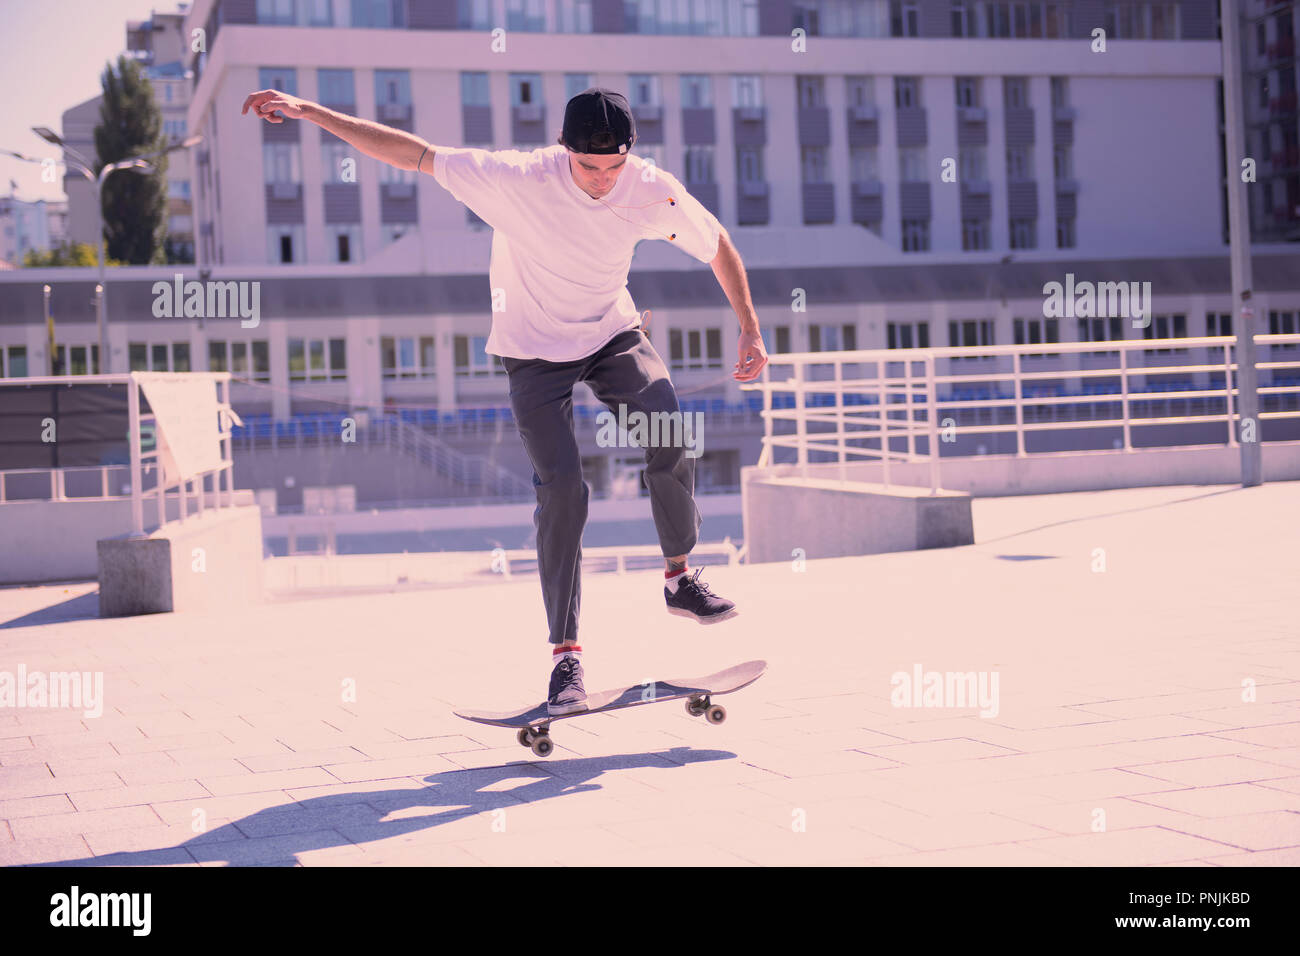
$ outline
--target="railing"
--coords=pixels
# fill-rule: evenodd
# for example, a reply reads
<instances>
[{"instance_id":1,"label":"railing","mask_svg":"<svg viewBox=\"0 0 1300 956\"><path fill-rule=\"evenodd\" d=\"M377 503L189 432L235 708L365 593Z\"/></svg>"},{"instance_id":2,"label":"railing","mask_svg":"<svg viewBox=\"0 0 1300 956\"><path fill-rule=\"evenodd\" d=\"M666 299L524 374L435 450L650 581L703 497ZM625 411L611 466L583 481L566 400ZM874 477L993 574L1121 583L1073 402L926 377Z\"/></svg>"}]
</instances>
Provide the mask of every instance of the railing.
<instances>
[{"instance_id":1,"label":"railing","mask_svg":"<svg viewBox=\"0 0 1300 956\"><path fill-rule=\"evenodd\" d=\"M115 463L90 466L12 469L0 472L0 504L8 503L8 480L17 475L49 473L51 501L131 499L132 534L142 537L145 533L144 502L152 494L157 504L157 527L166 523L166 502L169 493L175 492L179 521L185 521L193 504L195 514L203 514L210 493L215 507L232 507L234 503L233 466L231 455L231 425L239 421L229 403L230 373L220 372L168 373L130 372L132 373L66 376L39 376L0 380L0 389L48 385L75 387L122 384L127 386L129 464ZM217 389L217 438L221 459L219 466L199 472L188 479L164 477L161 457L164 434L154 414L141 412L141 385L147 381L191 380L199 376L211 380ZM68 496L67 491L67 474L86 471L100 473L100 494L96 496ZM109 472L125 470L129 476L129 493L110 495ZM152 427L155 440L151 451L142 448L145 426ZM145 476L153 476L153 487L145 489ZM204 487L211 478L211 493Z\"/></svg>"},{"instance_id":2,"label":"railing","mask_svg":"<svg viewBox=\"0 0 1300 956\"><path fill-rule=\"evenodd\" d=\"M739 387L762 392L765 428L758 468L773 468L780 449L791 449L804 478L812 455L822 463L839 463L839 480L846 480L849 460L855 458L880 461L884 485L890 485L890 462L928 462L931 493L941 488L940 433L1015 434L1016 456L1025 458L1027 433L1092 428L1122 428L1122 449L1131 452L1133 427L1223 422L1226 445L1237 446L1234 405L1238 389L1233 382L1235 336L993 346L772 354L760 380ZM1300 417L1300 334L1254 336L1259 358L1255 367L1273 383L1259 386L1260 420ZM1151 407L1134 414L1134 405L1179 402L1200 404L1221 403L1223 411L1153 416ZM1207 360L1168 365L1135 364L1134 353L1190 354L1194 349ZM988 422L940 419L943 411L987 413ZM1110 379L1102 385L1082 384L1077 392L1066 393L1063 380ZM1097 405L1119 405L1119 413L1094 417ZM1178 383L1149 383L1148 376L1184 376ZM846 377L859 367L874 366L874 377ZM774 408L774 395L791 397L790 407ZM775 433L776 422L792 422L793 432ZM773 369L789 368L788 378L772 381ZM990 383L1009 386L991 395ZM829 376L811 374L818 367L829 370ZM902 375L890 374L890 366L902 366ZM926 440L925 452L917 449L917 438ZM891 447L905 439L906 450ZM1010 369L996 367L1010 359ZM1085 405L1089 417L1078 417Z\"/></svg>"}]
</instances>

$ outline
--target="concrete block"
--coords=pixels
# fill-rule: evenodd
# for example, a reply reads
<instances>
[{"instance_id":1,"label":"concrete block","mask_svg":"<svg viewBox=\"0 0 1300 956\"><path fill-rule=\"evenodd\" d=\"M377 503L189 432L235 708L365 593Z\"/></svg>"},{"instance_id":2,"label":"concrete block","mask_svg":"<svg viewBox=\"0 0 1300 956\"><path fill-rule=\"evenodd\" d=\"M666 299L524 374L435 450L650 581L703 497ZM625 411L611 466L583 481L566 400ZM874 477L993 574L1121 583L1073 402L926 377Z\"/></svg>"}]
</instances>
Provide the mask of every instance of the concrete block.
<instances>
[{"instance_id":1,"label":"concrete block","mask_svg":"<svg viewBox=\"0 0 1300 956\"><path fill-rule=\"evenodd\" d=\"M969 493L941 490L932 496L928 489L894 485L888 486L853 481L842 482L825 478L777 477L763 474L756 469L743 469L744 504L744 534L750 563L790 561L796 548L810 559L959 546L975 542Z\"/></svg>"},{"instance_id":2,"label":"concrete block","mask_svg":"<svg viewBox=\"0 0 1300 956\"><path fill-rule=\"evenodd\" d=\"M180 521L167 522L146 537L118 536L97 541L100 617L110 617L192 610L208 611L235 604L259 603L263 597L261 564L263 551L260 510L252 504L209 510Z\"/></svg>"}]
</instances>

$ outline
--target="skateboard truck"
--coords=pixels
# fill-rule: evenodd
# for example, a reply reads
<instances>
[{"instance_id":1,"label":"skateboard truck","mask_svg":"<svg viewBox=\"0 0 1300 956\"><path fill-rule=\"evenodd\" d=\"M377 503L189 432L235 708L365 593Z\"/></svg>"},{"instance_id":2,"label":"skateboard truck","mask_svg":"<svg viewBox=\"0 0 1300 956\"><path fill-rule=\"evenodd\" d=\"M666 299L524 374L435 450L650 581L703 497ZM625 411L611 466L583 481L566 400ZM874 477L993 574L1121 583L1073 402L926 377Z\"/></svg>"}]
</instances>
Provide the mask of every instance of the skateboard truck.
<instances>
[{"instance_id":1,"label":"skateboard truck","mask_svg":"<svg viewBox=\"0 0 1300 956\"><path fill-rule=\"evenodd\" d=\"M726 711L724 707L716 704L712 704L709 695L695 696L688 699L685 706L686 712L693 717L704 716L712 724L720 724L726 719Z\"/></svg>"}]
</instances>

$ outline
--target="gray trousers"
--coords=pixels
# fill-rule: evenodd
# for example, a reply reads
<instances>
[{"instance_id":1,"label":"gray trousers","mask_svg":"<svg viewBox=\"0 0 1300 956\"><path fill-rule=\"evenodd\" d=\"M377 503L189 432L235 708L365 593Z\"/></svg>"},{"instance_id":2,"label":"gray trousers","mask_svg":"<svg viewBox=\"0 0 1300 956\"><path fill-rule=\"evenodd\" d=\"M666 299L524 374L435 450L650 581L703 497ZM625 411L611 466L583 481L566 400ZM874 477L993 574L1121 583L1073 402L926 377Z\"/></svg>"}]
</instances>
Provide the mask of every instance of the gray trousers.
<instances>
[{"instance_id":1,"label":"gray trousers","mask_svg":"<svg viewBox=\"0 0 1300 956\"><path fill-rule=\"evenodd\" d=\"M555 363L540 359L501 358L509 378L509 396L518 430L533 467L537 504L534 514L539 573L552 645L577 640L580 599L581 541L588 514L589 487L584 480L573 415L572 394L575 382L586 382L596 397L616 415L621 402L630 413L679 412L678 400L666 367L646 335L636 329L618 334L594 354L571 362ZM682 447L646 447L645 479L660 545L666 558L689 553L696 543L701 518L693 497L695 462Z\"/></svg>"}]
</instances>

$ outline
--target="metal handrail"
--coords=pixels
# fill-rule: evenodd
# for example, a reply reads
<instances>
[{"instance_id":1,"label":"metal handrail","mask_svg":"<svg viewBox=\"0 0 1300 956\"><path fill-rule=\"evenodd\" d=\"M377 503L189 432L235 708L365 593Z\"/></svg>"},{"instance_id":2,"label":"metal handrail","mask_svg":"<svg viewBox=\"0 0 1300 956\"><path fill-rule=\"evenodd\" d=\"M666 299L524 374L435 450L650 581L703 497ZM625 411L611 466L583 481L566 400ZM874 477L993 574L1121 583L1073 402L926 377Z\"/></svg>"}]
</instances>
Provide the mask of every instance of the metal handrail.
<instances>
[{"instance_id":1,"label":"metal handrail","mask_svg":"<svg viewBox=\"0 0 1300 956\"><path fill-rule=\"evenodd\" d=\"M939 409L1011 409L1015 422L961 424L965 434L1015 433L1018 457L1026 457L1025 435L1034 431L1122 426L1124 451L1132 451L1131 430L1134 426L1225 422L1227 445L1236 447L1233 376L1235 336L1208 337L1119 340L1088 343L1038 343L1019 345L783 353L769 356L760 381L740 385L741 390L758 390L763 396L764 435L757 468L776 469L776 448L793 449L802 476L806 478L810 453L831 455L845 481L850 458L880 460L884 485L890 485L890 462L930 462L931 493L940 488ZM1132 412L1136 403L1208 398L1225 402L1221 413L1139 417ZM1119 417L1096 417L1072 421L1026 421L1025 407L1120 405ZM1114 391L1066 395L1036 395L1025 385L1040 380L1104 378L1118 378ZM1168 374L1215 376L1205 387L1153 392L1135 387L1133 378ZM1132 353L1173 351L1189 354L1195 349L1222 352L1222 361L1190 362L1186 364L1132 365ZM938 386L972 384L997 387L998 394L987 397L940 397ZM1260 370L1300 369L1300 355L1288 362L1273 348L1268 360L1255 363ZM1300 347L1300 334L1254 336L1258 346ZM1259 387L1260 395L1300 394L1299 376L1294 382ZM874 365L877 375L871 378L845 378L846 366ZM1300 411L1260 411L1260 419L1300 418ZM792 394L794 407L773 408L774 394ZM809 406L808 395L833 395L834 405ZM989 368L985 360L1011 357L1011 370ZM831 366L830 378L809 378L813 366ZM773 382L772 368L789 366L791 378ZM1027 363L1060 360L1060 368L1024 368ZM793 433L775 434L774 422L793 422ZM869 404L845 404L846 395L867 396ZM889 365L903 364L904 375L888 375ZM908 441L906 452L889 447L898 438ZM927 437L927 451L917 451L915 438ZM935 371L942 360L949 360L944 375ZM874 442L878 447L852 446L850 442ZM1084 356L1103 358L1107 364L1085 361ZM912 375L913 364L923 366L923 375ZM809 433L809 424L832 427ZM1010 383L1009 394L1002 394L1002 384ZM951 418L942 427L958 427Z\"/></svg>"},{"instance_id":2,"label":"metal handrail","mask_svg":"<svg viewBox=\"0 0 1300 956\"><path fill-rule=\"evenodd\" d=\"M28 387L35 385L63 385L69 387L121 384L127 385L129 464L42 469L13 469L0 472L0 503L8 503L5 488L8 475L51 471L51 501L67 501L65 472L87 468L100 468L102 499L131 498L132 535L145 536L144 501L151 494L157 501L157 528L166 523L166 499L169 492L175 491L178 501L178 521L189 518L191 502L195 507L195 514L203 514L206 504L205 482L211 476L213 505L222 508L223 498L226 507L234 506L233 461L231 455L232 422L239 421L229 402L230 372L198 372L176 373L138 372L63 376L34 376L0 381L0 388ZM149 452L142 448L142 423L152 422L160 439L166 437L154 415L141 412L140 391L143 383L153 380L193 379L197 376L208 378L217 388L217 438L221 454L221 464L186 479L163 480L161 464L161 440ZM107 495L107 469L123 467L130 471L130 496ZM158 476L153 487L146 492L142 478L151 472Z\"/></svg>"}]
</instances>

